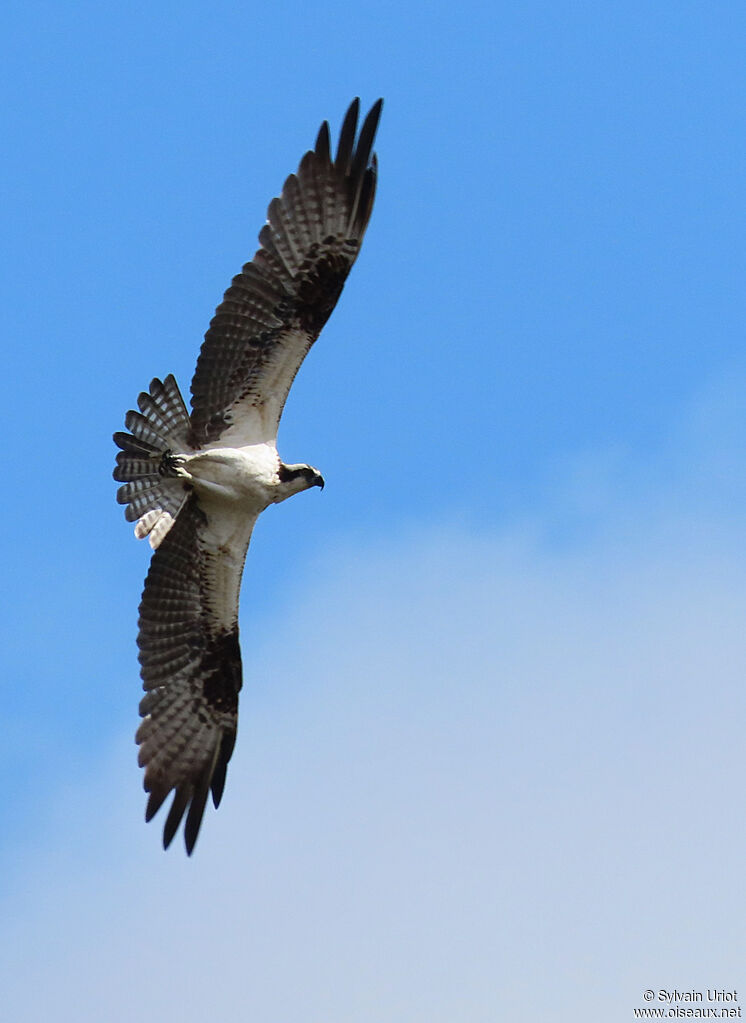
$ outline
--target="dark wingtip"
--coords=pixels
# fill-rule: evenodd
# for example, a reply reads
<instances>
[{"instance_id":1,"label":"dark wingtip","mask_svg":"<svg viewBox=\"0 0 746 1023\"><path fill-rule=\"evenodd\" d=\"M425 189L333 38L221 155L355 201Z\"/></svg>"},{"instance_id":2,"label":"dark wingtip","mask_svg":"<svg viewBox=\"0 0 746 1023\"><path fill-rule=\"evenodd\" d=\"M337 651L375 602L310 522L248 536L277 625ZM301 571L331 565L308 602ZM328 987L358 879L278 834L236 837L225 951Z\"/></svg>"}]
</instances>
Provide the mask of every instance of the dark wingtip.
<instances>
[{"instance_id":1,"label":"dark wingtip","mask_svg":"<svg viewBox=\"0 0 746 1023\"><path fill-rule=\"evenodd\" d=\"M168 848L178 828L191 797L191 787L187 785L183 785L175 790L174 799L164 826L163 839L164 850Z\"/></svg>"},{"instance_id":2,"label":"dark wingtip","mask_svg":"<svg viewBox=\"0 0 746 1023\"><path fill-rule=\"evenodd\" d=\"M315 146L316 155L324 161L329 162L331 158L330 153L330 131L328 122L325 120L320 127Z\"/></svg>"},{"instance_id":3,"label":"dark wingtip","mask_svg":"<svg viewBox=\"0 0 746 1023\"><path fill-rule=\"evenodd\" d=\"M145 813L145 821L148 822L153 818L160 808L168 795L168 790L153 790L150 793Z\"/></svg>"},{"instance_id":4,"label":"dark wingtip","mask_svg":"<svg viewBox=\"0 0 746 1023\"><path fill-rule=\"evenodd\" d=\"M199 820L196 825L197 826L189 827L189 822L185 825L184 832L185 849L188 856L192 855L199 832L201 821L201 815Z\"/></svg>"},{"instance_id":5,"label":"dark wingtip","mask_svg":"<svg viewBox=\"0 0 746 1023\"><path fill-rule=\"evenodd\" d=\"M363 174L370 164L372 150L384 101L380 98L371 108L364 121L360 131L351 169L351 175L354 179Z\"/></svg>"},{"instance_id":6,"label":"dark wingtip","mask_svg":"<svg viewBox=\"0 0 746 1023\"><path fill-rule=\"evenodd\" d=\"M210 779L214 769L214 761L210 769L204 772L197 789L193 794L184 829L184 837L187 854L191 855L198 837L210 788Z\"/></svg>"},{"instance_id":7,"label":"dark wingtip","mask_svg":"<svg viewBox=\"0 0 746 1023\"><path fill-rule=\"evenodd\" d=\"M227 769L227 763L223 763L217 767L211 783L211 790L213 803L215 808L219 807L223 794L225 785Z\"/></svg>"},{"instance_id":8,"label":"dark wingtip","mask_svg":"<svg viewBox=\"0 0 746 1023\"><path fill-rule=\"evenodd\" d=\"M377 174L377 160L373 147L384 100L380 97L373 105L365 118L358 137L347 175L352 191L352 200L348 226L360 240L363 236L372 211L375 194Z\"/></svg>"},{"instance_id":9,"label":"dark wingtip","mask_svg":"<svg viewBox=\"0 0 746 1023\"><path fill-rule=\"evenodd\" d=\"M216 763L212 778L211 785L213 804L217 808L221 801L225 785L228 763L232 755L235 746L236 736L235 731L229 731L223 734Z\"/></svg>"},{"instance_id":10,"label":"dark wingtip","mask_svg":"<svg viewBox=\"0 0 746 1023\"><path fill-rule=\"evenodd\" d=\"M367 117L371 117L371 115L375 115L376 123L377 124L381 114L384 103L383 97L379 97L374 103Z\"/></svg>"},{"instance_id":11,"label":"dark wingtip","mask_svg":"<svg viewBox=\"0 0 746 1023\"><path fill-rule=\"evenodd\" d=\"M344 118L341 130L335 158L335 165L345 173L349 170L353 150L359 113L360 100L357 96L349 106Z\"/></svg>"},{"instance_id":12,"label":"dark wingtip","mask_svg":"<svg viewBox=\"0 0 746 1023\"><path fill-rule=\"evenodd\" d=\"M376 172L377 162L374 154L370 166L365 171L360 189L357 208L353 223L354 229L360 233L364 232L372 211L376 188Z\"/></svg>"}]
</instances>

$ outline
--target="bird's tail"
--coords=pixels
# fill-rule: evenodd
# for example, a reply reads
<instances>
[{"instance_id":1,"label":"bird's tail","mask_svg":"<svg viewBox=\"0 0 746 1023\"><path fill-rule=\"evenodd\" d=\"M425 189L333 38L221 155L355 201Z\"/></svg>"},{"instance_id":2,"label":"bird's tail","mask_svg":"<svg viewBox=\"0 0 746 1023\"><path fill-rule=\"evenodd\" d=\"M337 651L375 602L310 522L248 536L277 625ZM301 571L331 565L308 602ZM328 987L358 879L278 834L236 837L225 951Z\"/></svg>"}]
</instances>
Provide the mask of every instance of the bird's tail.
<instances>
[{"instance_id":1,"label":"bird's tail","mask_svg":"<svg viewBox=\"0 0 746 1023\"><path fill-rule=\"evenodd\" d=\"M118 503L127 505L124 515L128 521L136 521L135 534L138 538L149 537L150 546L155 550L169 531L188 494L189 487L185 482L179 455L189 451L190 419L175 378L169 374L162 383L157 377L151 382L149 392L142 392L138 398L139 411L130 410L125 416L125 425L132 433L116 432L113 439L120 449L113 477L122 484L117 493Z\"/></svg>"}]
</instances>

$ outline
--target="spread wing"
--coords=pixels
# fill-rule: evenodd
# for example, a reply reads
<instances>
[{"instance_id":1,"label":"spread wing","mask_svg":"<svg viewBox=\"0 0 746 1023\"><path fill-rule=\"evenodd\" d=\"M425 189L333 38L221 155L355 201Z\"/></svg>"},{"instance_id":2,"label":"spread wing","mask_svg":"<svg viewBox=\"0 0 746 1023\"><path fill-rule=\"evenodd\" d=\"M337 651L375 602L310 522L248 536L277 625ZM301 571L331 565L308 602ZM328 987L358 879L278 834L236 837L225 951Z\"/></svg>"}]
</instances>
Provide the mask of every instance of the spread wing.
<instances>
[{"instance_id":1,"label":"spread wing","mask_svg":"<svg viewBox=\"0 0 746 1023\"><path fill-rule=\"evenodd\" d=\"M145 695L140 704L141 723L135 740L140 744L139 764L145 767L144 788L150 793L145 818L150 821L172 790L176 793L164 826L164 847L168 847L186 811L185 841L188 854L195 845L209 791L217 808L222 796L227 768L236 739L238 696L242 680L237 618L239 590L244 561L255 519L211 523L192 494L152 558L140 607L138 644Z\"/></svg>"},{"instance_id":2,"label":"spread wing","mask_svg":"<svg viewBox=\"0 0 746 1023\"><path fill-rule=\"evenodd\" d=\"M346 113L334 159L331 155L328 122L322 124L314 149L303 156L297 173L287 178L281 196L269 203L268 220L259 235L260 247L251 262L234 278L205 335L192 384L192 431L195 447L217 441L234 446L274 440L289 388L304 358L334 308L360 247L372 211L376 182L376 160L372 148L383 101L374 103L356 139L359 103L356 98Z\"/></svg>"}]
</instances>

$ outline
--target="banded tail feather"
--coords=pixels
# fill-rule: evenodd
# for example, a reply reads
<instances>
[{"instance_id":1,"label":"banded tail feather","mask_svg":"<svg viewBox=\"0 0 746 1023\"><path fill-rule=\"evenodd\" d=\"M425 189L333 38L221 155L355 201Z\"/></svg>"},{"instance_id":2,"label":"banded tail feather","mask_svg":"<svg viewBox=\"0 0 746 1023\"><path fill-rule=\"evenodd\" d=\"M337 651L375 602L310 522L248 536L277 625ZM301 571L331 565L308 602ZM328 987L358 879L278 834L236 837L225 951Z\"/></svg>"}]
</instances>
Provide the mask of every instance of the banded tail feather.
<instances>
[{"instance_id":1,"label":"banded tail feather","mask_svg":"<svg viewBox=\"0 0 746 1023\"><path fill-rule=\"evenodd\" d=\"M189 492L180 472L179 453L189 450L190 418L175 379L171 374L162 381L156 378L151 381L149 392L141 392L137 401L139 411L131 410L126 413L125 424L130 433L121 431L114 434L114 441L120 449L113 478L123 484L117 491L117 502L126 505L125 518L135 524L135 534L138 540L147 536L151 547L155 550L171 528Z\"/></svg>"}]
</instances>

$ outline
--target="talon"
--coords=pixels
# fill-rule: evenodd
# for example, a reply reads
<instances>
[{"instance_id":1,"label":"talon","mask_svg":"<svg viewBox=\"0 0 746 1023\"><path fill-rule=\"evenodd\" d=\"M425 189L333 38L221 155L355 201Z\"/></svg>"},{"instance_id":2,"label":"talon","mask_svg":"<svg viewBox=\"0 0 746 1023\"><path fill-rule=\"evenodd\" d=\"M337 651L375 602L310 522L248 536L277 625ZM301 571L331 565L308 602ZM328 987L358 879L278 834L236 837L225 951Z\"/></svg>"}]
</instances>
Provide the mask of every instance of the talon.
<instances>
[{"instance_id":1,"label":"talon","mask_svg":"<svg viewBox=\"0 0 746 1023\"><path fill-rule=\"evenodd\" d=\"M185 478L192 478L184 467L186 463L183 457L173 455L169 449L163 453L158 469L159 474L163 476Z\"/></svg>"}]
</instances>

